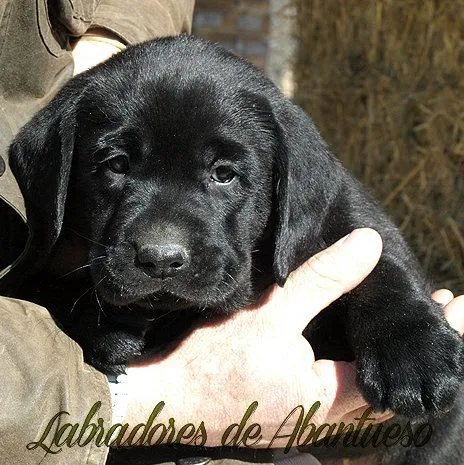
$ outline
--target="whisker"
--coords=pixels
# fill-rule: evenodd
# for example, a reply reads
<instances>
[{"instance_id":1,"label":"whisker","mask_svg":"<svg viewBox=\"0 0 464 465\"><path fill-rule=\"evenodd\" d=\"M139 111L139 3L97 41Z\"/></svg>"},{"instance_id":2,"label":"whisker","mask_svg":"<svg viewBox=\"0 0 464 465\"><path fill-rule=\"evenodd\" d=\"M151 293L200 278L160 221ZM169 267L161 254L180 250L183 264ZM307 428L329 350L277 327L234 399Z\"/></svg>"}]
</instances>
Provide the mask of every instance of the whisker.
<instances>
[{"instance_id":1,"label":"whisker","mask_svg":"<svg viewBox=\"0 0 464 465\"><path fill-rule=\"evenodd\" d=\"M100 311L98 311L97 316L97 326L100 326L100 316L103 311L102 306L98 297L98 295L96 290L94 287L94 291L95 297L100 308Z\"/></svg>"},{"instance_id":2,"label":"whisker","mask_svg":"<svg viewBox=\"0 0 464 465\"><path fill-rule=\"evenodd\" d=\"M236 280L230 273L226 272L225 272L227 276L229 276L233 282L234 281L238 286L238 282ZM225 280L224 283L226 283Z\"/></svg>"},{"instance_id":3,"label":"whisker","mask_svg":"<svg viewBox=\"0 0 464 465\"><path fill-rule=\"evenodd\" d=\"M260 273L262 274L263 272L262 270L253 265L251 265L253 269L254 269Z\"/></svg>"},{"instance_id":4,"label":"whisker","mask_svg":"<svg viewBox=\"0 0 464 465\"><path fill-rule=\"evenodd\" d=\"M105 278L104 276L98 283L94 285L89 287L84 293L79 296L73 304L71 308L69 313L71 314L74 310L77 304L87 293L93 289L95 289Z\"/></svg>"},{"instance_id":5,"label":"whisker","mask_svg":"<svg viewBox=\"0 0 464 465\"><path fill-rule=\"evenodd\" d=\"M58 277L55 279L61 279L71 274L83 269L91 266L94 261L105 258L105 256L99 256L101 257L97 257L91 260L88 264L81 266Z\"/></svg>"},{"instance_id":6,"label":"whisker","mask_svg":"<svg viewBox=\"0 0 464 465\"><path fill-rule=\"evenodd\" d=\"M94 290L95 296L100 308L100 310L103 315L108 318L108 316L105 312L98 296L97 290L95 288ZM98 314L98 327L100 324L100 311Z\"/></svg>"},{"instance_id":7,"label":"whisker","mask_svg":"<svg viewBox=\"0 0 464 465\"><path fill-rule=\"evenodd\" d=\"M72 228L68 226L67 229L68 229L73 232L80 237L92 243L94 243L101 246L105 248L107 248L110 246L101 243L90 238L85 236Z\"/></svg>"},{"instance_id":8,"label":"whisker","mask_svg":"<svg viewBox=\"0 0 464 465\"><path fill-rule=\"evenodd\" d=\"M83 298L90 290L94 288L94 286L90 286L85 292L79 296L73 304L69 313L71 314L74 310L75 307L81 298Z\"/></svg>"},{"instance_id":9,"label":"whisker","mask_svg":"<svg viewBox=\"0 0 464 465\"><path fill-rule=\"evenodd\" d=\"M171 314L177 311L176 309L172 309L167 312L164 313L156 317L154 317L147 320L151 322L158 321Z\"/></svg>"}]
</instances>

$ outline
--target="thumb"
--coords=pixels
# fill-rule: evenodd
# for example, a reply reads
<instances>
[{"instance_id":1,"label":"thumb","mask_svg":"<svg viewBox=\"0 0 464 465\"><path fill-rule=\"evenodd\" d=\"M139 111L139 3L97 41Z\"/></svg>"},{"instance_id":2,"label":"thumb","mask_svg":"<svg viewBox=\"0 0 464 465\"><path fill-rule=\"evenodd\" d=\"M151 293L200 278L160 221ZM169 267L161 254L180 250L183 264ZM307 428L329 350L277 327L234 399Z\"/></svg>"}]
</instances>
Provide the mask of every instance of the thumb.
<instances>
[{"instance_id":1,"label":"thumb","mask_svg":"<svg viewBox=\"0 0 464 465\"><path fill-rule=\"evenodd\" d=\"M342 295L353 289L369 275L376 265L380 257L382 248L382 241L380 235L372 229L364 228L355 230L326 249L315 255L290 275L284 288L276 288L271 298L273 302L273 308L280 313L280 321L287 320L286 325L290 324L301 332L317 314ZM287 307L292 313L290 319L288 313L282 311L282 307Z\"/></svg>"}]
</instances>

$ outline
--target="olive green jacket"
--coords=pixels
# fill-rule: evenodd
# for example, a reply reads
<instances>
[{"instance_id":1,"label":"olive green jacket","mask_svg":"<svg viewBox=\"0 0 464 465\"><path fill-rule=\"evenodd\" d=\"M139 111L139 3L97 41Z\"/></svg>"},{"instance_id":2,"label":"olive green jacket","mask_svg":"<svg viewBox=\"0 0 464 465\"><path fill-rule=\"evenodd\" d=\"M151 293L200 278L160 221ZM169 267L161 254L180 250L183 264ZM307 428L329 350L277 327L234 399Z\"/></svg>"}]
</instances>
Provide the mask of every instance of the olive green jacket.
<instances>
[{"instance_id":1,"label":"olive green jacket","mask_svg":"<svg viewBox=\"0 0 464 465\"><path fill-rule=\"evenodd\" d=\"M73 74L73 62L69 46L70 39L81 36L92 27L104 28L113 32L128 45L158 36L173 35L190 31L194 0L0 0L0 278L5 278L27 249L27 217L20 190L8 166L7 149L13 137L38 109L44 106ZM107 461L108 448L93 441L85 446L52 445L49 438L62 427L64 439L68 436L67 423L83 425L86 416L96 401L101 403L92 421L97 422L99 417L107 429L111 424L111 400L106 376L84 363L81 348L57 328L46 309L30 303L0 296L0 464L101 465ZM171 454L154 449L143 451L153 456L153 463L177 461L179 454ZM42 439L49 423L53 425L46 439ZM232 465L235 460L225 459L216 461ZM50 423L58 413L58 421ZM79 444L85 442L85 435Z\"/></svg>"}]
</instances>

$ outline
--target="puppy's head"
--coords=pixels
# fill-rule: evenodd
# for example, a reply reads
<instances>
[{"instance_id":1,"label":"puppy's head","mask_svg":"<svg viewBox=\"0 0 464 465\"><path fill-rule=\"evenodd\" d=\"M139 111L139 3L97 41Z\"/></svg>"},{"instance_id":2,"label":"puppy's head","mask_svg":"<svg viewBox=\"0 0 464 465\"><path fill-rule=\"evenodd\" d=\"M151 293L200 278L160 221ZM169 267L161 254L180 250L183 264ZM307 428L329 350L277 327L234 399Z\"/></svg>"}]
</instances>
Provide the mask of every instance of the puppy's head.
<instances>
[{"instance_id":1,"label":"puppy's head","mask_svg":"<svg viewBox=\"0 0 464 465\"><path fill-rule=\"evenodd\" d=\"M106 302L119 306L133 304L164 311L177 308L204 308L224 311L240 307L254 296L258 274L272 275L281 285L292 270L317 247L327 209L336 191L339 169L309 119L293 105L253 66L218 47L193 38L182 37L159 40L133 47L94 69L72 80L21 132L11 146L10 162L24 195L32 233L32 248L38 257L51 253L60 235L72 231L87 241L91 273L99 294ZM256 270L258 261L265 269L267 261L274 264L268 269Z\"/></svg>"}]
</instances>

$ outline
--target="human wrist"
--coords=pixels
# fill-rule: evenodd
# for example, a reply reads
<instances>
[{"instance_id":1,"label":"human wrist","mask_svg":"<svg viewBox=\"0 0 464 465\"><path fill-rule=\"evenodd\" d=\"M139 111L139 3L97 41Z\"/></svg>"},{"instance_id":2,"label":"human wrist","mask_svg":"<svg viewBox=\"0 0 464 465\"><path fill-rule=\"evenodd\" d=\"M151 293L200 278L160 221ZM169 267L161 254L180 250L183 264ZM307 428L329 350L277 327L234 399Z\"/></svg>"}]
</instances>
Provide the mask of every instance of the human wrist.
<instances>
[{"instance_id":1,"label":"human wrist","mask_svg":"<svg viewBox=\"0 0 464 465\"><path fill-rule=\"evenodd\" d=\"M130 385L127 379L127 375L107 375L111 397L112 417L112 424L122 424L126 416L127 408L130 397Z\"/></svg>"},{"instance_id":2,"label":"human wrist","mask_svg":"<svg viewBox=\"0 0 464 465\"><path fill-rule=\"evenodd\" d=\"M74 62L74 75L78 74L106 60L112 56L124 50L126 46L122 39L110 31L99 28L97 29L91 29L75 41L72 47L72 54Z\"/></svg>"}]
</instances>

